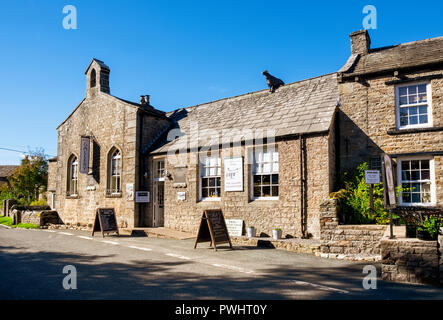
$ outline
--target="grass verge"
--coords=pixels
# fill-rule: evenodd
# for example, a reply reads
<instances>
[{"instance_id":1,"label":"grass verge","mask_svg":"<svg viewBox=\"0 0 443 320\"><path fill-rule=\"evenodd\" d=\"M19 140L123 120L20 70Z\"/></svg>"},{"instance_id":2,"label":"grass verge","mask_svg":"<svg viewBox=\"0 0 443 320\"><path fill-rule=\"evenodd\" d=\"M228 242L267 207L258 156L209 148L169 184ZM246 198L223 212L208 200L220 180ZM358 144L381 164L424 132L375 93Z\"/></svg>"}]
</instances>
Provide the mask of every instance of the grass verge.
<instances>
[{"instance_id":1,"label":"grass verge","mask_svg":"<svg viewBox=\"0 0 443 320\"><path fill-rule=\"evenodd\" d=\"M16 225L12 225L12 218L8 217L0 217L0 224L15 228L34 229L40 228L39 227L39 226L34 224L28 223L20 223Z\"/></svg>"}]
</instances>

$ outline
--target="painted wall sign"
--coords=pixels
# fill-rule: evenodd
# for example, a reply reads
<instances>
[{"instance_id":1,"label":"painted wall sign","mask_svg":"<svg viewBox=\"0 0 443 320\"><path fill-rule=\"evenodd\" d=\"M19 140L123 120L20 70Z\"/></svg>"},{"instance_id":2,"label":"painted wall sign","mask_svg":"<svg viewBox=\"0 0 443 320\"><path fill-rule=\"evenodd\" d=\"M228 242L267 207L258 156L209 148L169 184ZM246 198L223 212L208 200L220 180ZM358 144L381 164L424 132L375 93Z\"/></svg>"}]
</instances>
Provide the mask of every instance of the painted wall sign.
<instances>
[{"instance_id":1,"label":"painted wall sign","mask_svg":"<svg viewBox=\"0 0 443 320\"><path fill-rule=\"evenodd\" d=\"M89 165L90 145L90 138L88 137L81 137L81 141L80 160L80 173L84 174L88 174L89 170Z\"/></svg>"},{"instance_id":2,"label":"painted wall sign","mask_svg":"<svg viewBox=\"0 0 443 320\"><path fill-rule=\"evenodd\" d=\"M183 201L186 200L186 192L177 192L177 200Z\"/></svg>"},{"instance_id":3,"label":"painted wall sign","mask_svg":"<svg viewBox=\"0 0 443 320\"><path fill-rule=\"evenodd\" d=\"M150 192L148 191L136 191L135 199L136 203L149 203L150 201Z\"/></svg>"},{"instance_id":4,"label":"painted wall sign","mask_svg":"<svg viewBox=\"0 0 443 320\"><path fill-rule=\"evenodd\" d=\"M365 183L368 184L379 184L380 182L380 171L378 170L365 170Z\"/></svg>"},{"instance_id":5,"label":"painted wall sign","mask_svg":"<svg viewBox=\"0 0 443 320\"><path fill-rule=\"evenodd\" d=\"M243 220L239 219L225 219L225 220L229 235L232 236L242 236L243 230Z\"/></svg>"},{"instance_id":6,"label":"painted wall sign","mask_svg":"<svg viewBox=\"0 0 443 320\"><path fill-rule=\"evenodd\" d=\"M232 158L224 158L224 192L239 191L243 191L243 157L236 157Z\"/></svg>"}]
</instances>

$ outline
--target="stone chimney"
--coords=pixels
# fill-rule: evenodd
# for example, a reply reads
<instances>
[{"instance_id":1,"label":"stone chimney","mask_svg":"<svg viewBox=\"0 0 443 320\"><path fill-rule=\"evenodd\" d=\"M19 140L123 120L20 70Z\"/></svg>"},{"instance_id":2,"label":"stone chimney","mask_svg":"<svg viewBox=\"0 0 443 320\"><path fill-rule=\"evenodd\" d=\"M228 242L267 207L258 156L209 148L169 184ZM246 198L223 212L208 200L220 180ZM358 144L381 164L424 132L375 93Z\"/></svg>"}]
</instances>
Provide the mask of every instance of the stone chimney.
<instances>
[{"instance_id":1,"label":"stone chimney","mask_svg":"<svg viewBox=\"0 0 443 320\"><path fill-rule=\"evenodd\" d=\"M353 32L349 35L351 42L351 54L357 54L364 55L368 53L370 49L370 44L371 42L369 34L367 30L361 30L359 31Z\"/></svg>"},{"instance_id":2,"label":"stone chimney","mask_svg":"<svg viewBox=\"0 0 443 320\"><path fill-rule=\"evenodd\" d=\"M144 98L144 103L149 106L150 104L150 95L145 95Z\"/></svg>"}]
</instances>

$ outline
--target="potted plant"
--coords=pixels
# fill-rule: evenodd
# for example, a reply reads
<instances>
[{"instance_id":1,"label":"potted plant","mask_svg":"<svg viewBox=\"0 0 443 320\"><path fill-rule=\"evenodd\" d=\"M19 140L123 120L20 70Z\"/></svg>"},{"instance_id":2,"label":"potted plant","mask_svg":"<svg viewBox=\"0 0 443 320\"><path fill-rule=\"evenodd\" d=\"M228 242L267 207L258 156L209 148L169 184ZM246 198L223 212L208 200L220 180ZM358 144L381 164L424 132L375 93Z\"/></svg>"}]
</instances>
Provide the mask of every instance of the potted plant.
<instances>
[{"instance_id":1,"label":"potted plant","mask_svg":"<svg viewBox=\"0 0 443 320\"><path fill-rule=\"evenodd\" d=\"M277 240L280 239L281 239L282 235L282 230L279 228L275 228L273 231L273 239Z\"/></svg>"},{"instance_id":2,"label":"potted plant","mask_svg":"<svg viewBox=\"0 0 443 320\"><path fill-rule=\"evenodd\" d=\"M254 226L250 226L249 228L248 226L247 233L248 237L256 237L256 230Z\"/></svg>"}]
</instances>

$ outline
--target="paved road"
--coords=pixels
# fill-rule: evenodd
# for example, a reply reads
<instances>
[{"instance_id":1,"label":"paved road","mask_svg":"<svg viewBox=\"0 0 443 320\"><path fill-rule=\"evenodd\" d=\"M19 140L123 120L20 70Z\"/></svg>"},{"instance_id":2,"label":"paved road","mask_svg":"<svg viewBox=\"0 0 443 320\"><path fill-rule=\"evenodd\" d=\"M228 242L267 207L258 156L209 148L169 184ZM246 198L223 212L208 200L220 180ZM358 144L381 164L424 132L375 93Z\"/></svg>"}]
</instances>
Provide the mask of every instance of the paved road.
<instances>
[{"instance_id":1,"label":"paved road","mask_svg":"<svg viewBox=\"0 0 443 320\"><path fill-rule=\"evenodd\" d=\"M10 229L0 226L0 299L443 299L443 288L397 284L378 281L376 290L364 290L362 284L364 266L368 264L325 259L303 254L297 254L279 250L237 246L234 251L222 246L216 253L205 244L200 244L194 251L193 240L173 240L142 237L102 237L98 235L91 238L89 233L81 231L57 231ZM65 275L62 270L67 265L74 265L77 271L77 290L65 290L62 285ZM380 265L375 264L380 275Z\"/></svg>"}]
</instances>

